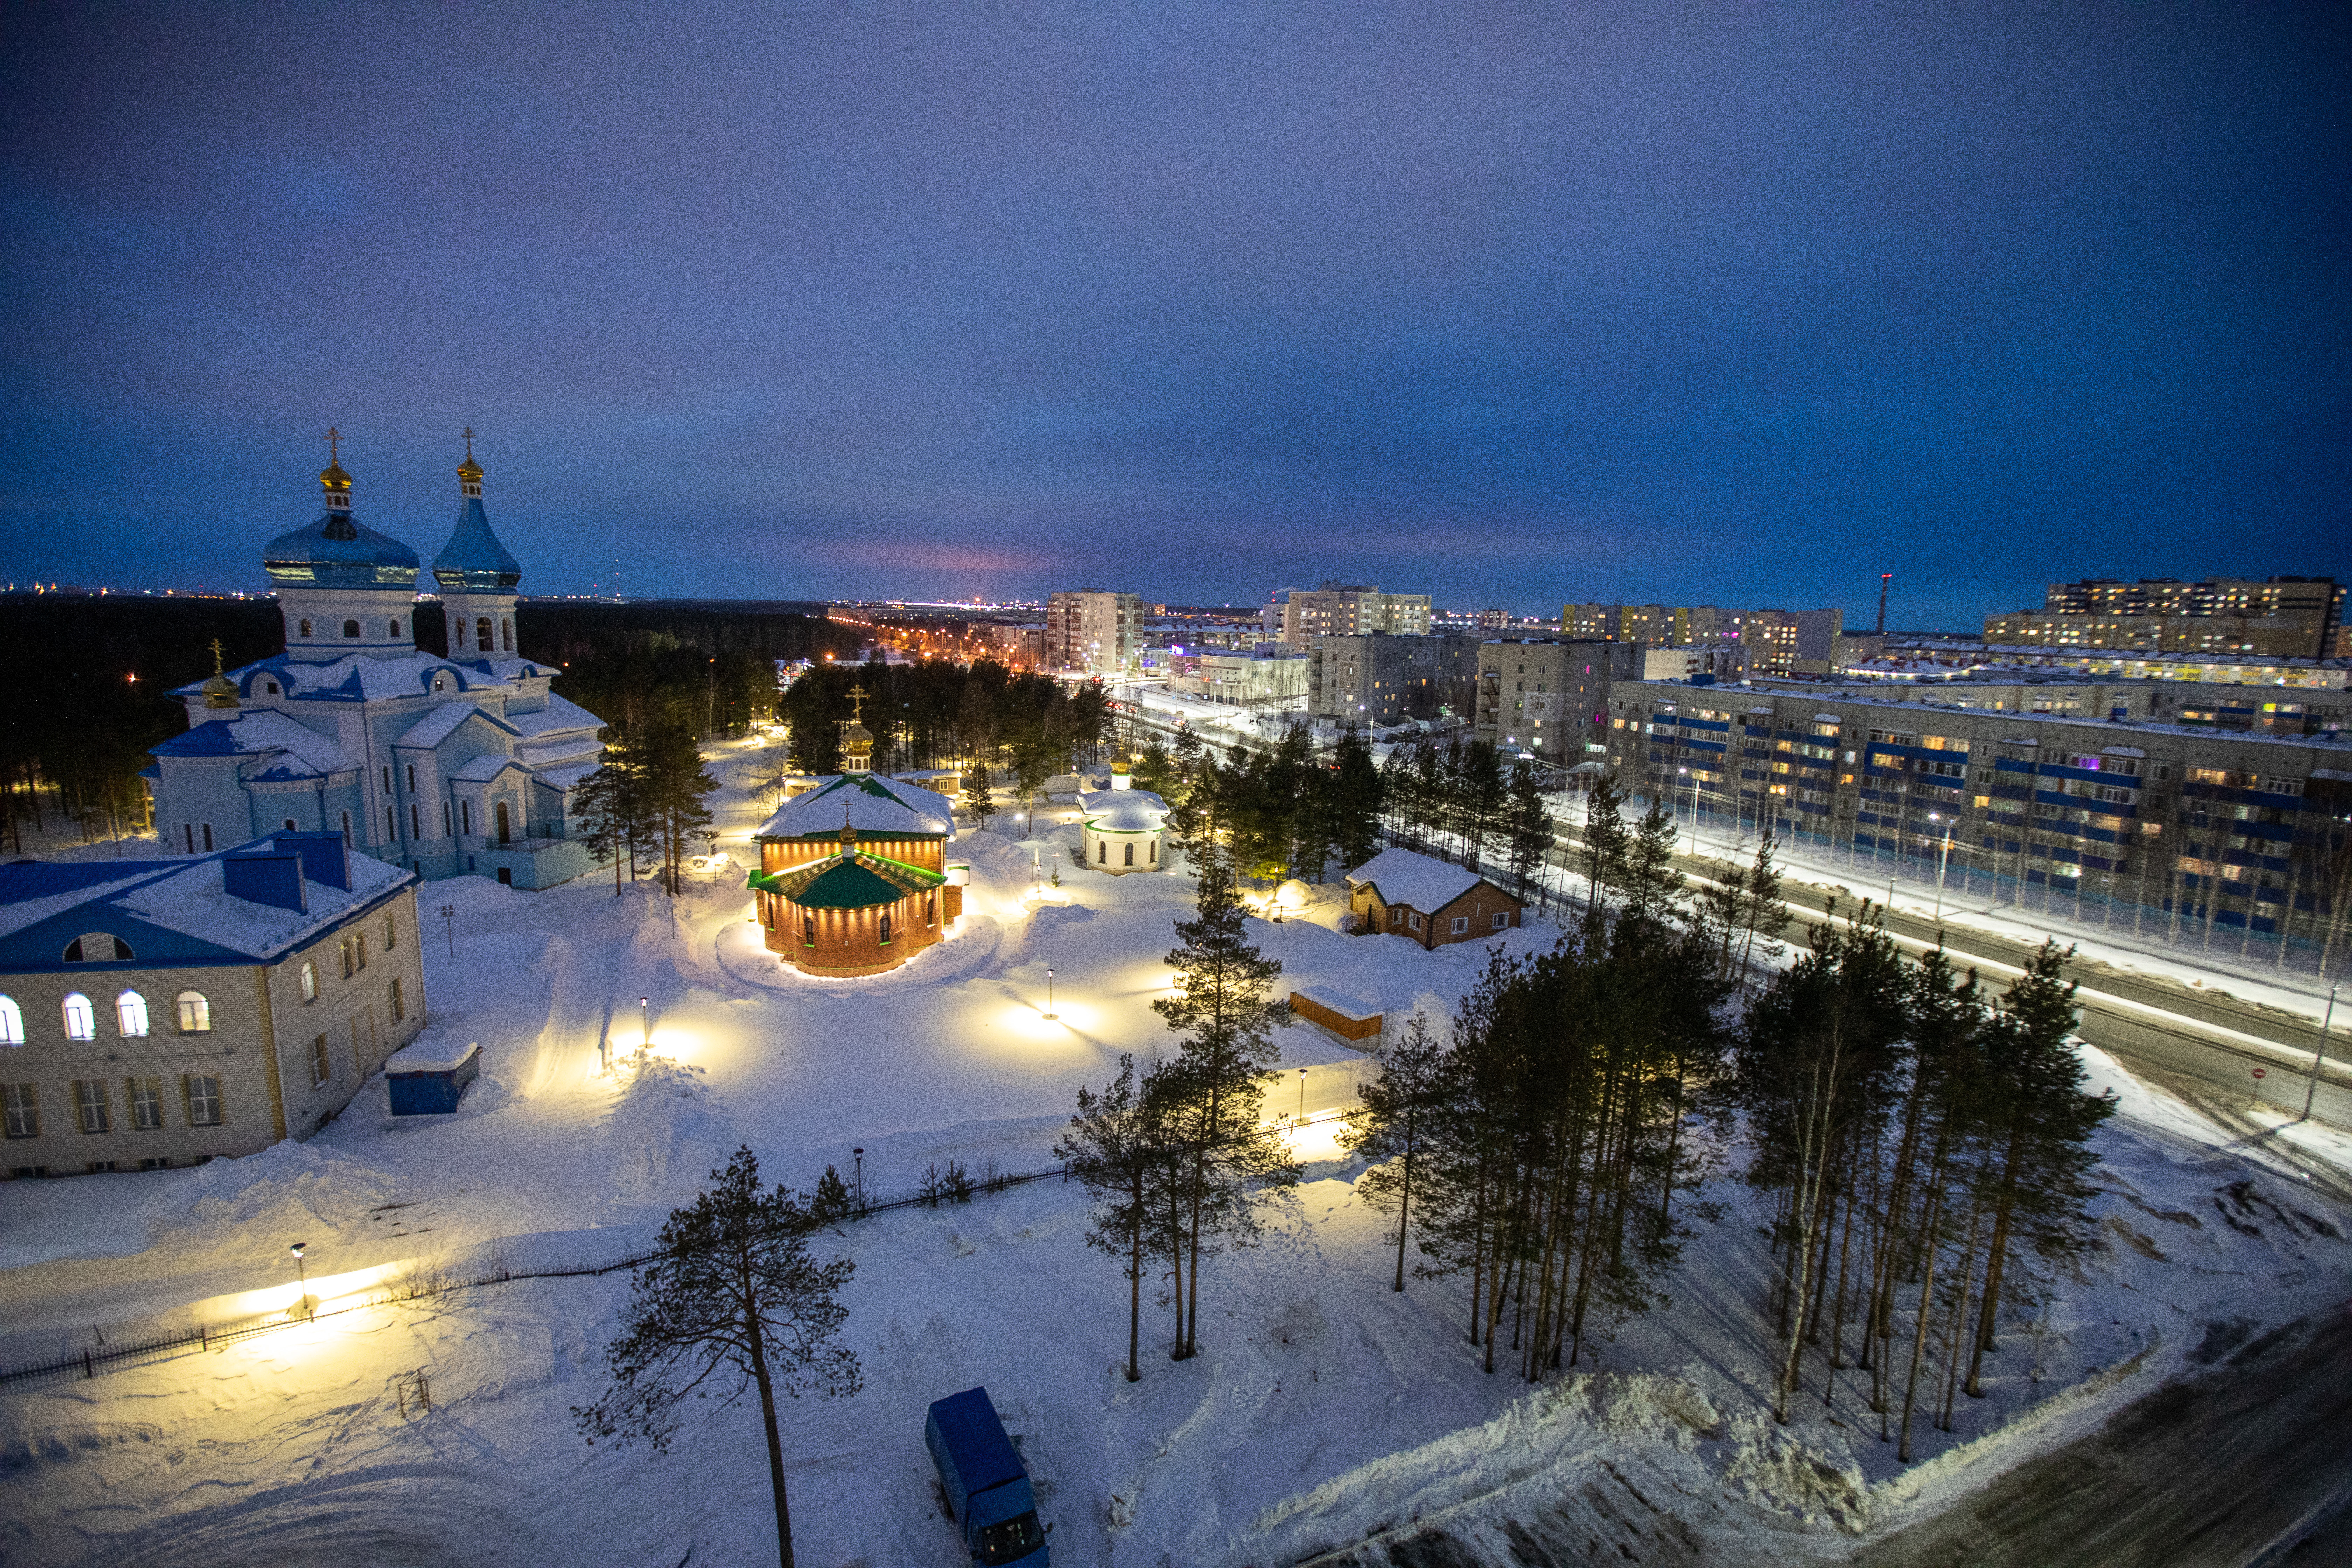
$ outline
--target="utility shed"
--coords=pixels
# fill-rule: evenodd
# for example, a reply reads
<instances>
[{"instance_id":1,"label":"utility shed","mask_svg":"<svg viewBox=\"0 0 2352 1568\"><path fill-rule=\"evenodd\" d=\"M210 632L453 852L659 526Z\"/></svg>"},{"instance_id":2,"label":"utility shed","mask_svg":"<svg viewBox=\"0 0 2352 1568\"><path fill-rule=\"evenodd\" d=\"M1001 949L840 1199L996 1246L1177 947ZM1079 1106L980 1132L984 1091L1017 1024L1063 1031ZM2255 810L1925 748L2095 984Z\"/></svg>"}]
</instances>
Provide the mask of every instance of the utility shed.
<instances>
[{"instance_id":1,"label":"utility shed","mask_svg":"<svg viewBox=\"0 0 2352 1568\"><path fill-rule=\"evenodd\" d=\"M1365 1049L1381 1039L1384 1014L1352 996L1318 984L1294 988L1289 1000L1297 1016L1338 1038L1341 1043Z\"/></svg>"},{"instance_id":2,"label":"utility shed","mask_svg":"<svg viewBox=\"0 0 2352 1568\"><path fill-rule=\"evenodd\" d=\"M436 1042L414 1044L394 1054L384 1066L393 1115L455 1113L467 1086L479 1075L480 1047L478 1042Z\"/></svg>"}]
</instances>

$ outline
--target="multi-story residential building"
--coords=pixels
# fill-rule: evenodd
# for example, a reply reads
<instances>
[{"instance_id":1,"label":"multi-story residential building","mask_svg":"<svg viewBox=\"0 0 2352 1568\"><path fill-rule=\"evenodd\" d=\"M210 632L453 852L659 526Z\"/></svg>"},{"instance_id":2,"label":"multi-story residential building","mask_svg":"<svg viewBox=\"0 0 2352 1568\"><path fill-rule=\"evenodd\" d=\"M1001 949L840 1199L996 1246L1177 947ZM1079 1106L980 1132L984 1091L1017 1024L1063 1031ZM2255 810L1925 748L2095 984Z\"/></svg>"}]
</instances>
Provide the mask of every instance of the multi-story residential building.
<instances>
[{"instance_id":1,"label":"multi-story residential building","mask_svg":"<svg viewBox=\"0 0 2352 1568\"><path fill-rule=\"evenodd\" d=\"M1702 676L1712 681L1735 681L1742 678L1746 670L1748 649L1738 644L1702 644L1669 647L1643 646L1637 648L1633 668L1635 679L1689 679Z\"/></svg>"},{"instance_id":2,"label":"multi-story residential building","mask_svg":"<svg viewBox=\"0 0 2352 1568\"><path fill-rule=\"evenodd\" d=\"M1140 597L1133 593L1090 591L1052 593L1047 605L1043 653L1044 666L1049 669L1108 675L1124 674L1137 668L1142 611Z\"/></svg>"},{"instance_id":3,"label":"multi-story residential building","mask_svg":"<svg viewBox=\"0 0 2352 1568\"><path fill-rule=\"evenodd\" d=\"M2343 871L2352 842L2352 746L2339 735L2284 738L2111 719L2095 713L2008 712L1879 696L1628 681L1611 693L1608 766L1630 792L1727 826L1765 828L1848 858L1865 877L1908 865L1943 873L1956 891L2004 903L2060 898L2109 923L2216 942L2290 939L2299 945L2343 941L2352 886Z\"/></svg>"},{"instance_id":4,"label":"multi-story residential building","mask_svg":"<svg viewBox=\"0 0 2352 1568\"><path fill-rule=\"evenodd\" d=\"M1311 647L1313 638L1319 636L1354 636L1376 631L1401 635L1425 635L1431 630L1432 601L1430 595L1383 593L1377 584L1343 584L1328 579L1317 590L1286 589L1275 596L1281 611L1280 639L1301 651Z\"/></svg>"},{"instance_id":5,"label":"multi-story residential building","mask_svg":"<svg viewBox=\"0 0 2352 1568\"><path fill-rule=\"evenodd\" d=\"M1611 605L1587 603L1563 605L1561 625L1565 641L1618 641L1665 647L1729 644L1746 648L1748 668L1774 674L1802 670L1826 674L1834 668L1843 626L1843 611L1832 608L1798 612L1772 609L1736 610L1709 605Z\"/></svg>"},{"instance_id":6,"label":"multi-story residential building","mask_svg":"<svg viewBox=\"0 0 2352 1568\"><path fill-rule=\"evenodd\" d=\"M2262 580L2217 578L2190 583L2175 579L2093 580L2048 586L2044 606L1986 618L1987 643L2197 654L2245 654L2328 658L2352 653L2344 639L2344 589L2329 577L2273 577Z\"/></svg>"},{"instance_id":7,"label":"multi-story residential building","mask_svg":"<svg viewBox=\"0 0 2352 1568\"><path fill-rule=\"evenodd\" d=\"M285 832L204 857L0 866L0 1100L5 1100L5 1167L11 1178L169 1168L255 1152L284 1138L308 1138L424 1027L425 1005L415 894L420 874L351 851L340 832Z\"/></svg>"},{"instance_id":8,"label":"multi-story residential building","mask_svg":"<svg viewBox=\"0 0 2352 1568\"><path fill-rule=\"evenodd\" d=\"M1497 640L1482 645L1474 724L1477 737L1505 749L1521 749L1568 768L1585 761L1589 748L1601 742L1612 685L1636 677L1644 650L1637 644L1607 641Z\"/></svg>"},{"instance_id":9,"label":"multi-story residential building","mask_svg":"<svg viewBox=\"0 0 2352 1568\"><path fill-rule=\"evenodd\" d=\"M2332 735L2352 729L2352 694L2338 689L2231 688L2197 681L2074 679L2061 673L1986 671L1966 678L1938 681L1929 692L1905 689L1904 682L1885 681L1885 694L1898 700L1927 700L1968 710L2079 716L2285 736ZM1768 676L1750 679L1759 689L1779 690L1799 684ZM1806 682L1799 689L1819 691L1819 683Z\"/></svg>"},{"instance_id":10,"label":"multi-story residential building","mask_svg":"<svg viewBox=\"0 0 2352 1568\"><path fill-rule=\"evenodd\" d=\"M1367 726L1388 726L1407 719L1436 718L1443 710L1466 715L1475 697L1480 646L1476 637L1461 634L1401 635L1373 631L1358 635L1318 635L1308 651L1307 710L1315 715Z\"/></svg>"},{"instance_id":11,"label":"multi-story residential building","mask_svg":"<svg viewBox=\"0 0 2352 1568\"><path fill-rule=\"evenodd\" d=\"M2143 650L2059 648L1939 640L1888 643L1877 648L1853 647L1853 662L1842 662L1837 673L1843 678L1899 680L1924 683L2010 671L2063 672L2084 678L2100 677L2340 691L2352 682L2352 657L2326 659L2280 657L2156 653ZM1851 646L1867 641L1848 637L1843 642Z\"/></svg>"}]
</instances>

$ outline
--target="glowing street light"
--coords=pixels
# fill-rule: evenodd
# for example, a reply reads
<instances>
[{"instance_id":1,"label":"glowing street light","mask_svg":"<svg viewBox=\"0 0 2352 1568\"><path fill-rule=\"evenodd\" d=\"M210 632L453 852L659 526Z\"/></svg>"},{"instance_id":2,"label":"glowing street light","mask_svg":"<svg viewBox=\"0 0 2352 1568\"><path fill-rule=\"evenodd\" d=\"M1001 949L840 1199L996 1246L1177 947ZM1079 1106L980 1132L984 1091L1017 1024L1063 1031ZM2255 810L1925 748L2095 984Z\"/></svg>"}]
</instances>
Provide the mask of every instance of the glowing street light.
<instances>
[{"instance_id":1,"label":"glowing street light","mask_svg":"<svg viewBox=\"0 0 2352 1568\"><path fill-rule=\"evenodd\" d=\"M1308 1068L1302 1067L1298 1069L1299 1075L1299 1105L1298 1119L1302 1124L1305 1121L1304 1099L1308 1075Z\"/></svg>"},{"instance_id":2,"label":"glowing street light","mask_svg":"<svg viewBox=\"0 0 2352 1568\"><path fill-rule=\"evenodd\" d=\"M1054 1000L1054 984L1055 970L1050 965L1045 971L1048 980L1049 996L1048 1008L1045 1016L1050 1019L1055 1017Z\"/></svg>"},{"instance_id":3,"label":"glowing street light","mask_svg":"<svg viewBox=\"0 0 2352 1568\"><path fill-rule=\"evenodd\" d=\"M640 1053L641 1057L650 1048L649 997L641 996L640 1000L642 1030Z\"/></svg>"},{"instance_id":4,"label":"glowing street light","mask_svg":"<svg viewBox=\"0 0 2352 1568\"><path fill-rule=\"evenodd\" d=\"M307 1296L307 1273L303 1263L307 1243L298 1242L290 1245L289 1251L298 1267L298 1279L300 1294L297 1303L304 1308L309 1316Z\"/></svg>"}]
</instances>

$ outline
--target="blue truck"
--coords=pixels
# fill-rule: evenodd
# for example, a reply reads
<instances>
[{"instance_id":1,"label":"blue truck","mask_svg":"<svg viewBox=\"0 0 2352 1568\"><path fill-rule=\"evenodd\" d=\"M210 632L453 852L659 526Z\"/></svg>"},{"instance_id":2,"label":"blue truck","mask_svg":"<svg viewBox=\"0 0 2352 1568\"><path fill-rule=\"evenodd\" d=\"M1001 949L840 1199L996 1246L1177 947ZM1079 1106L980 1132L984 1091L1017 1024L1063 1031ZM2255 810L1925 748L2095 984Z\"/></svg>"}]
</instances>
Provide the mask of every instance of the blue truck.
<instances>
[{"instance_id":1,"label":"blue truck","mask_svg":"<svg viewBox=\"0 0 2352 1568\"><path fill-rule=\"evenodd\" d=\"M933 1403L929 1406L926 1437L952 1519L959 1526L973 1563L992 1568L1021 1563L1025 1568L1047 1568L1048 1554L1029 1479L984 1387L974 1387Z\"/></svg>"}]
</instances>

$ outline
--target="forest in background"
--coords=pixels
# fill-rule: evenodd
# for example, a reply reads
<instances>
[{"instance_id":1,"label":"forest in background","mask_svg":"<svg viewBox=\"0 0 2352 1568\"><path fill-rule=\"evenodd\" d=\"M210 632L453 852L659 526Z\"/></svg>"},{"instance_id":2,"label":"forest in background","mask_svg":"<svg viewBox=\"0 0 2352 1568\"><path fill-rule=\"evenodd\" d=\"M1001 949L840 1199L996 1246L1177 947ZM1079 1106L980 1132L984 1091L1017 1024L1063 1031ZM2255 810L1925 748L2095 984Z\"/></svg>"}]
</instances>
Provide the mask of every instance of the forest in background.
<instances>
[{"instance_id":1,"label":"forest in background","mask_svg":"<svg viewBox=\"0 0 2352 1568\"><path fill-rule=\"evenodd\" d=\"M18 827L54 827L58 818L81 821L92 838L129 830L143 815L144 791L138 777L152 748L185 729L184 709L167 693L212 672L215 639L229 669L267 658L283 649L282 623L274 599L10 595L0 616L0 647L30 698L0 742L0 778L5 778L7 850L19 849ZM563 668L556 690L613 723L679 722L698 732L738 732L773 711L775 660L855 654L857 630L763 603L739 608L717 601L612 604L524 599L520 609L522 645L529 656ZM441 656L447 650L437 599L419 600L416 631L419 650Z\"/></svg>"}]
</instances>

